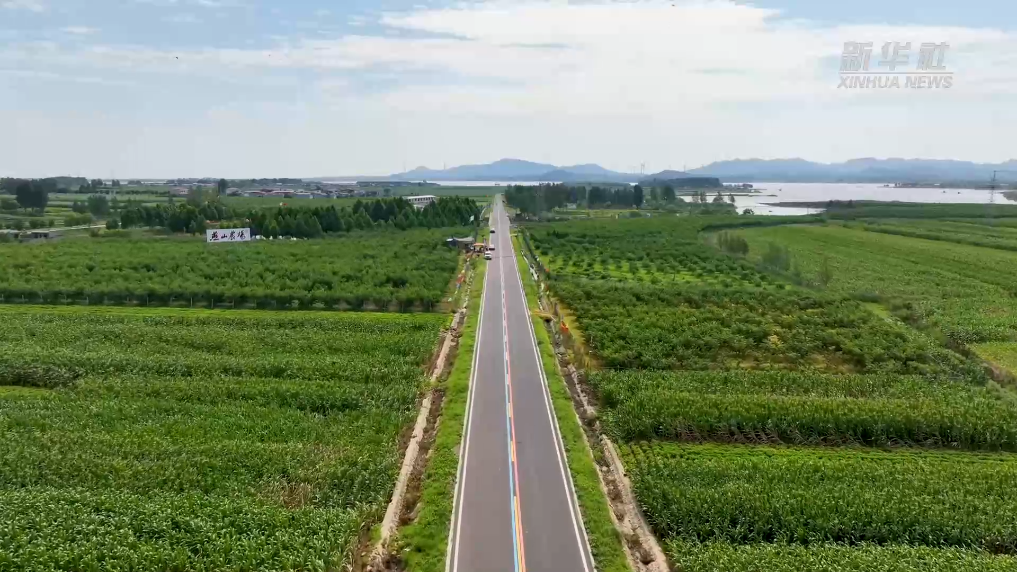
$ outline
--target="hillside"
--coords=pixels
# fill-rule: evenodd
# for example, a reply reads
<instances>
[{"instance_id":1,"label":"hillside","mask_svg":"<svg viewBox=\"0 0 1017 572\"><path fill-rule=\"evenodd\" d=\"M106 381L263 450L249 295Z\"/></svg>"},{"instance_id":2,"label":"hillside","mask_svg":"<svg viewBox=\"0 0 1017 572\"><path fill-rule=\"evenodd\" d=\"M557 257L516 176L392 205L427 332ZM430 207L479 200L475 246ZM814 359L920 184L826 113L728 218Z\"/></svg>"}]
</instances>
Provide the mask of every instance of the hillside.
<instances>
[{"instance_id":1,"label":"hillside","mask_svg":"<svg viewBox=\"0 0 1017 572\"><path fill-rule=\"evenodd\" d=\"M860 183L919 182L935 183L964 182L988 184L994 171L1009 171L997 173L998 180L1009 181L1017 180L1017 159L998 164L948 160L910 159L893 158L885 159L865 158L853 159L840 163L819 163L796 158L767 160L759 159L742 159L716 162L700 168L691 170L689 174L721 177L726 182L780 181L785 182L856 182Z\"/></svg>"},{"instance_id":2,"label":"hillside","mask_svg":"<svg viewBox=\"0 0 1017 572\"><path fill-rule=\"evenodd\" d=\"M389 178L396 180L459 181L472 180L507 182L523 181L562 182L592 181L601 182L636 182L640 176L634 174L615 172L595 164L585 164L559 167L554 165L514 159L502 159L492 163L473 165L466 165L440 170L418 167L410 171L393 174Z\"/></svg>"}]
</instances>

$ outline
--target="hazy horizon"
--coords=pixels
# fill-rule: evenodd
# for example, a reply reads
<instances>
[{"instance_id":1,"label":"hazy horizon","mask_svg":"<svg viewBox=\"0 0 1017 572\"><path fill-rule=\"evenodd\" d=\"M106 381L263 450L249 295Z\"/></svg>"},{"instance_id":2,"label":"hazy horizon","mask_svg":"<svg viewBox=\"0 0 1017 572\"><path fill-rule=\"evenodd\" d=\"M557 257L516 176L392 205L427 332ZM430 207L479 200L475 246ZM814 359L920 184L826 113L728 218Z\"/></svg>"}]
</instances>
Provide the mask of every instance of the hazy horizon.
<instances>
[{"instance_id":1,"label":"hazy horizon","mask_svg":"<svg viewBox=\"0 0 1017 572\"><path fill-rule=\"evenodd\" d=\"M229 178L236 179L285 178L312 180L364 177L383 177L407 173L422 167L435 171L443 169L418 164L404 172L380 173L357 172L295 175L291 174L279 175L239 176ZM125 177L111 177L96 175L55 172L44 175L24 178L69 177L101 178L108 181L114 178L124 181L129 179L138 180L158 180L220 178L217 174L182 174L166 176L149 176L145 175ZM853 160L939 160L952 161L957 159L934 159L918 157L853 157L844 161L821 162L802 157L783 157L771 159L764 159L757 157L733 158L729 161L759 161L802 160L823 165L838 164ZM491 161L466 165L447 165L444 170L450 170L459 167L477 165L486 165L505 160L538 163L540 162L514 157L505 157ZM975 164L997 164L1017 160L1016 158L992 163L985 161L970 161ZM579 165L600 164L587 162L570 165L555 165L559 168L571 167ZM0 174L0 176L18 178L23 176L16 174ZM645 176L668 169L661 169L656 171L645 170ZM689 171L704 167L705 165L688 167ZM620 173L637 175L639 172L619 171ZM467 181L474 179L461 179ZM680 171L680 168L672 170Z\"/></svg>"}]
</instances>

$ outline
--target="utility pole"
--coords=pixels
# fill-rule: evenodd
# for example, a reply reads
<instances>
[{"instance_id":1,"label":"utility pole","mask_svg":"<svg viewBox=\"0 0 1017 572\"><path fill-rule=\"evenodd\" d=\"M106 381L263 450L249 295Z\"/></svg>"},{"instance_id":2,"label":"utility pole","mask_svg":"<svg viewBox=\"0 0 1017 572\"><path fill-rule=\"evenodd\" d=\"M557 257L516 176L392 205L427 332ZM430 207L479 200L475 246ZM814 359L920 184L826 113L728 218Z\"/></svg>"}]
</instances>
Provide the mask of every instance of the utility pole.
<instances>
[{"instance_id":1,"label":"utility pole","mask_svg":"<svg viewBox=\"0 0 1017 572\"><path fill-rule=\"evenodd\" d=\"M1015 173L1016 171L1001 169L999 170L994 170L993 173L990 185L991 194L990 197L990 204L995 204L995 200L997 187L997 174L1001 172L1006 173Z\"/></svg>"},{"instance_id":2,"label":"utility pole","mask_svg":"<svg viewBox=\"0 0 1017 572\"><path fill-rule=\"evenodd\" d=\"M997 185L997 174L1001 172L1017 172L1017 171L1005 170L1002 169L998 170L994 170L990 184L990 202L987 208L990 225L994 225L993 218L993 208L995 204Z\"/></svg>"}]
</instances>

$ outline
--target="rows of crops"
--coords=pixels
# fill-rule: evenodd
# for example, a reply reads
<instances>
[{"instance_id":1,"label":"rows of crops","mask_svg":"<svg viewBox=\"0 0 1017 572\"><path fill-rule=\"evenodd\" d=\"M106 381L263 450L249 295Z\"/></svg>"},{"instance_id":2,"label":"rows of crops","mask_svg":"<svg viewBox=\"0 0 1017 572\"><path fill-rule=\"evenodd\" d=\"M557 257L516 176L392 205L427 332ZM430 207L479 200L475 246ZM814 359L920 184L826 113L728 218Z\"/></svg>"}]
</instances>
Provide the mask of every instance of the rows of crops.
<instances>
[{"instance_id":1,"label":"rows of crops","mask_svg":"<svg viewBox=\"0 0 1017 572\"><path fill-rule=\"evenodd\" d=\"M858 299L883 299L883 292L841 288L882 272L885 286L913 292L911 311L926 309L916 298L924 288L910 279L933 277L939 293L952 290L954 303L965 304L962 287L979 280L982 304L998 293L995 308L1006 306L1009 268L986 268L1003 260L964 259L966 246L942 242L942 248L913 251L913 245L893 245L891 257L868 259L869 250L812 243L812 227L762 227L729 231L749 238L748 258L723 255L698 236L711 222L687 216L676 220L580 221L527 227L530 247L553 292L571 313L593 358L586 382L598 404L600 425L618 444L638 501L675 569L686 571L798 570L973 571L1012 570L1017 564L1017 430L1017 402L1004 390L989 387L979 366ZM799 271L814 278L829 255L833 278L825 290L808 290L761 269L768 239L782 236ZM839 227L825 232L872 236L878 241L915 240ZM969 304L968 331L976 327L977 304ZM1012 254L994 249L988 258ZM814 256L802 261L801 250Z\"/></svg>"},{"instance_id":2,"label":"rows of crops","mask_svg":"<svg viewBox=\"0 0 1017 572\"><path fill-rule=\"evenodd\" d=\"M1017 554L1017 456L843 449L802 449L701 445L657 444L648 447L628 446L623 451L627 465L633 467L633 485L654 527L670 538L700 542L723 541L747 544L766 542L807 545L833 542L941 546L982 549L994 553Z\"/></svg>"},{"instance_id":3,"label":"rows of crops","mask_svg":"<svg viewBox=\"0 0 1017 572\"><path fill-rule=\"evenodd\" d=\"M695 241L700 225L694 220L679 226L667 219L649 219L636 221L586 222L575 225L559 225L544 231L535 231L528 236L531 246L549 274L590 279L647 282L653 284L664 284L676 282L691 282L729 287L736 285L764 287L777 286L769 276L755 272L752 267L732 258L721 256L702 248Z\"/></svg>"},{"instance_id":4,"label":"rows of crops","mask_svg":"<svg viewBox=\"0 0 1017 572\"><path fill-rule=\"evenodd\" d=\"M758 258L768 244L776 243L787 246L804 276L815 276L824 263L832 269L833 278L827 287L829 291L846 295L868 297L907 307L917 317L941 330L952 339L964 343L1017 340L1017 307L1012 302L1017 282L1017 253L1002 250L941 241L926 240L834 226L788 226L739 231L751 244L749 258Z\"/></svg>"},{"instance_id":5,"label":"rows of crops","mask_svg":"<svg viewBox=\"0 0 1017 572\"><path fill-rule=\"evenodd\" d=\"M795 290L767 290L653 286L559 280L554 287L576 313L584 331L605 367L654 369L779 368L812 368L826 371L923 373L939 367L935 359L940 352L931 342L881 318L854 301Z\"/></svg>"},{"instance_id":6,"label":"rows of crops","mask_svg":"<svg viewBox=\"0 0 1017 572\"><path fill-rule=\"evenodd\" d=\"M76 240L32 245L0 244L0 301L57 304L126 304L148 306L212 307L225 304L231 307L330 309L433 310L440 302L457 268L457 252L444 244L445 234L431 230L413 230L400 233L370 232L344 238L312 241L260 241L238 244L211 244L189 239L102 240Z\"/></svg>"},{"instance_id":7,"label":"rows of crops","mask_svg":"<svg viewBox=\"0 0 1017 572\"><path fill-rule=\"evenodd\" d=\"M0 568L24 570L177 570L340 569L350 560L364 526L381 516L399 468L398 435L414 416L416 399L443 317L436 315L298 313L158 309L0 306L0 480Z\"/></svg>"},{"instance_id":8,"label":"rows of crops","mask_svg":"<svg viewBox=\"0 0 1017 572\"><path fill-rule=\"evenodd\" d=\"M1006 219L984 218L978 219L939 220L913 219L882 219L866 220L861 224L856 226L868 231L940 241L1013 251L1017 251L1017 219Z\"/></svg>"},{"instance_id":9,"label":"rows of crops","mask_svg":"<svg viewBox=\"0 0 1017 572\"><path fill-rule=\"evenodd\" d=\"M877 316L857 302L842 296L812 293L784 284L743 261L714 252L697 241L702 222L689 217L677 220L598 222L581 221L533 228L529 240L557 295L575 312L590 345L606 368L673 369L759 368L814 369L837 372L874 372L924 373L937 368L942 358L929 340L912 335L907 329ZM681 267L685 279L655 283L608 276L574 270L586 265L556 260L598 260L607 265L642 255L663 268Z\"/></svg>"},{"instance_id":10,"label":"rows of crops","mask_svg":"<svg viewBox=\"0 0 1017 572\"><path fill-rule=\"evenodd\" d=\"M779 572L891 572L1007 572L1017 569L1017 557L992 555L977 549L936 548L896 545L884 546L867 544L851 546L836 543L805 546L793 544L734 544L722 542L708 543L693 543L675 540L667 542L665 549L674 562L676 569L703 572L731 572L754 571Z\"/></svg>"},{"instance_id":11,"label":"rows of crops","mask_svg":"<svg viewBox=\"0 0 1017 572\"><path fill-rule=\"evenodd\" d=\"M603 419L609 434L622 441L657 439L725 442L892 446L903 445L993 451L1017 451L1017 403L1000 399L983 387L915 376L883 375L827 375L793 372L624 372L595 372L588 378L605 410Z\"/></svg>"}]
</instances>

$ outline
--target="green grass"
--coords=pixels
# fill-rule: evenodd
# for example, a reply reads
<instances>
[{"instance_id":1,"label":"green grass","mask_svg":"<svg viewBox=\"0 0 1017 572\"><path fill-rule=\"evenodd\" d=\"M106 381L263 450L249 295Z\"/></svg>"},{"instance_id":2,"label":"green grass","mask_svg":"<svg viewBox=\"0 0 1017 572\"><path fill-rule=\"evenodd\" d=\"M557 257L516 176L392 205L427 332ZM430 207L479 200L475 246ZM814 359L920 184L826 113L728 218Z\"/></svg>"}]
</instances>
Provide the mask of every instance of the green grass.
<instances>
[{"instance_id":1,"label":"green grass","mask_svg":"<svg viewBox=\"0 0 1017 572\"><path fill-rule=\"evenodd\" d=\"M0 306L0 384L26 384L0 390L0 512L6 516L0 530L0 570L185 570L340 569L352 559L361 529L379 519L392 490L399 464L398 437L415 416L417 396L425 381L424 370L445 317L433 314L404 315L158 310Z\"/></svg>"},{"instance_id":2,"label":"green grass","mask_svg":"<svg viewBox=\"0 0 1017 572\"><path fill-rule=\"evenodd\" d=\"M1017 376L1017 342L987 342L989 343L975 344L971 348L978 356L1003 368L1012 375Z\"/></svg>"},{"instance_id":3,"label":"green grass","mask_svg":"<svg viewBox=\"0 0 1017 572\"><path fill-rule=\"evenodd\" d=\"M517 239L513 237L519 270L524 287L543 368L545 372L560 433L565 448L570 471L594 558L599 572L626 572L630 570L625 554L621 537L611 518L611 508L600 485L599 474L576 413L566 384L558 367L550 337L540 317L533 315L539 308L537 291Z\"/></svg>"},{"instance_id":4,"label":"green grass","mask_svg":"<svg viewBox=\"0 0 1017 572\"><path fill-rule=\"evenodd\" d=\"M405 549L401 552L407 569L416 572L442 572L445 568L445 559L453 507L460 448L470 387L470 383L487 263L480 260L470 292L467 319L460 338L456 358L444 387L445 393L440 422L422 479L417 519L400 530L395 544Z\"/></svg>"}]
</instances>

